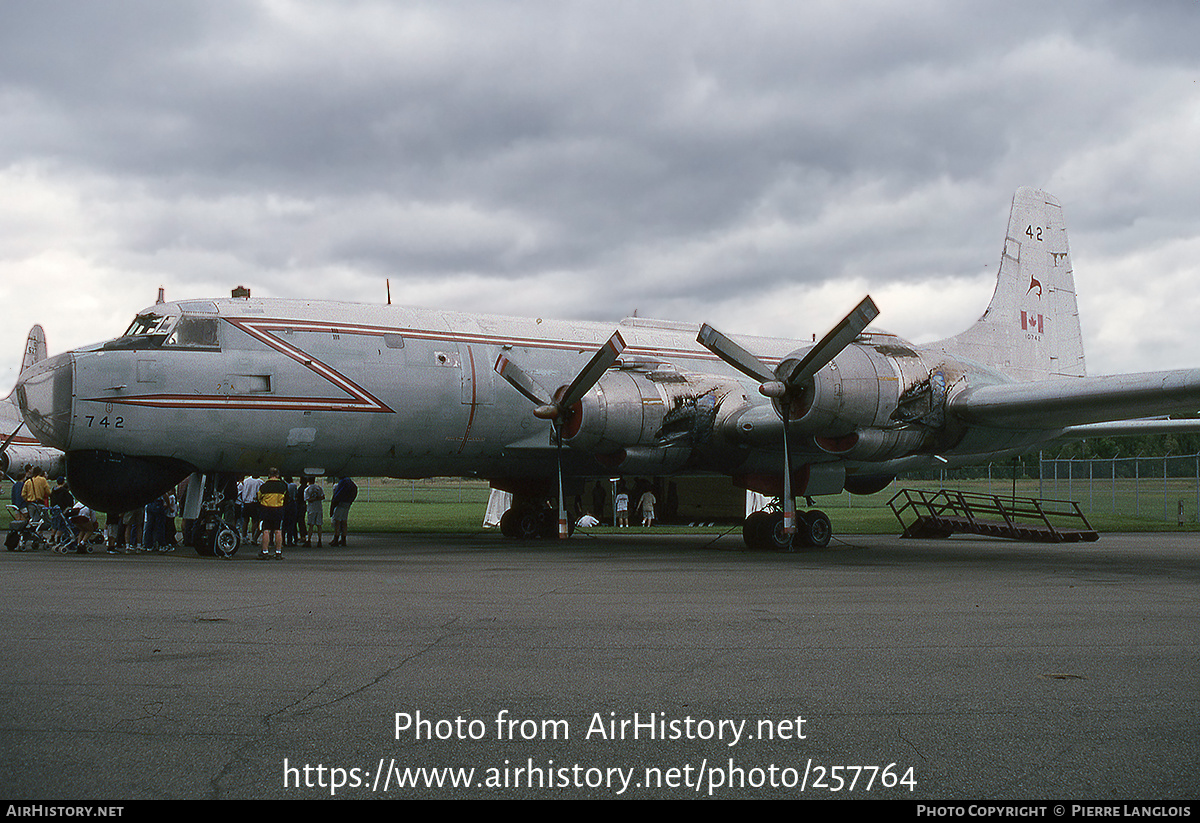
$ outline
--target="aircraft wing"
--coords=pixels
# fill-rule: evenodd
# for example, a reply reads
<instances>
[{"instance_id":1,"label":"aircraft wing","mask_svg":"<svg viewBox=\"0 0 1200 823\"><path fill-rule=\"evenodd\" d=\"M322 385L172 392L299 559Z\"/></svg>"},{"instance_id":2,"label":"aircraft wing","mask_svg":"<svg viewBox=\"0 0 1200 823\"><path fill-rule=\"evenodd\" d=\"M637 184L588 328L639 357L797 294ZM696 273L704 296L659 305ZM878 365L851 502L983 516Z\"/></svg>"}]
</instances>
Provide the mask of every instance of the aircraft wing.
<instances>
[{"instance_id":1,"label":"aircraft wing","mask_svg":"<svg viewBox=\"0 0 1200 823\"><path fill-rule=\"evenodd\" d=\"M966 389L948 401L948 410L963 421L973 424L1007 429L1024 430L1078 427L1112 421L1130 422L1134 419L1200 409L1200 369L1170 371L999 384Z\"/></svg>"},{"instance_id":2,"label":"aircraft wing","mask_svg":"<svg viewBox=\"0 0 1200 823\"><path fill-rule=\"evenodd\" d=\"M1063 438L1078 439L1096 437L1116 437L1200 432L1200 418L1139 418L1141 419L1110 421L1091 424L1069 426L1062 433Z\"/></svg>"}]
</instances>

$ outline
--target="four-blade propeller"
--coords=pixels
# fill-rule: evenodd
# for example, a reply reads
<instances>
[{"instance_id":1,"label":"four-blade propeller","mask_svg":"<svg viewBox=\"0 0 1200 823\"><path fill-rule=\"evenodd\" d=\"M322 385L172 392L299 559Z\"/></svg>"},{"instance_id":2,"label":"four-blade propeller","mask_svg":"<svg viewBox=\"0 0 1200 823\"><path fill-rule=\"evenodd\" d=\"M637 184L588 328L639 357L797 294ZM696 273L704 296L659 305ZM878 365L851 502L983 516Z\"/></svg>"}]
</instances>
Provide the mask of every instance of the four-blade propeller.
<instances>
[{"instance_id":1,"label":"four-blade propeller","mask_svg":"<svg viewBox=\"0 0 1200 823\"><path fill-rule=\"evenodd\" d=\"M868 295L798 361L786 360L773 370L754 355L727 336L706 324L701 327L697 341L734 368L759 381L761 394L778 401L777 406L783 419L783 530L789 543L795 531L795 501L791 491L790 459L787 437L791 405L805 389L808 380L831 361L853 341L880 312Z\"/></svg>"},{"instance_id":2,"label":"four-blade propeller","mask_svg":"<svg viewBox=\"0 0 1200 823\"><path fill-rule=\"evenodd\" d=\"M626 347L626 343L618 331L597 351L570 384L559 389L552 395L529 374L502 352L497 359L494 369L518 391L535 404L534 416L551 421L558 453L559 536L564 539L569 533L563 488L563 475L561 454L563 429L577 412L575 408L585 395L617 360Z\"/></svg>"}]
</instances>

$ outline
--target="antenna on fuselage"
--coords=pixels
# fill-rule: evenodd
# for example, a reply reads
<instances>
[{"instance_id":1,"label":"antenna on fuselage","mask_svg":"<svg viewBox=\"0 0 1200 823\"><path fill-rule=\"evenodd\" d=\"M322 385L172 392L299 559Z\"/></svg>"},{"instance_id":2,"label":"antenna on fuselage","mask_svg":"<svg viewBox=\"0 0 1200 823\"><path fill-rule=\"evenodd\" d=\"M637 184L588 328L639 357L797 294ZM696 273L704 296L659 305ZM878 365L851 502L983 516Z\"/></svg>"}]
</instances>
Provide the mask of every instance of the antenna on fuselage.
<instances>
[{"instance_id":1,"label":"antenna on fuselage","mask_svg":"<svg viewBox=\"0 0 1200 823\"><path fill-rule=\"evenodd\" d=\"M165 302L165 289L161 285L158 289L156 304L161 304Z\"/></svg>"},{"instance_id":2,"label":"antenna on fuselage","mask_svg":"<svg viewBox=\"0 0 1200 823\"><path fill-rule=\"evenodd\" d=\"M390 279L385 279L387 294L387 305L391 305L390 284Z\"/></svg>"}]
</instances>

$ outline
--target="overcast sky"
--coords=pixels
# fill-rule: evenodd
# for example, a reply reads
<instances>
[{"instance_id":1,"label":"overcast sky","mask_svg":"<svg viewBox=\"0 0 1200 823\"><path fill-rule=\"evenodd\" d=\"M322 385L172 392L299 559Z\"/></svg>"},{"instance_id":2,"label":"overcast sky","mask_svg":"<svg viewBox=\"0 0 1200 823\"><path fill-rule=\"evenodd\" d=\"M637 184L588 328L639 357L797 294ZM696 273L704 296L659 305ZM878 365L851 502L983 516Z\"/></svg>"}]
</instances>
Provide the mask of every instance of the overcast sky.
<instances>
[{"instance_id":1,"label":"overcast sky","mask_svg":"<svg viewBox=\"0 0 1200 823\"><path fill-rule=\"evenodd\" d=\"M977 318L990 299L1012 193L1022 184L1045 188L1064 203L1091 374L1200 365L1200 28L1196 2L654 2L402 2L4 0L0 5L0 294L4 307L0 394L12 387L29 325L43 324L52 353L118 335L163 286L169 299L222 296L241 283L258 295L384 303L388 278L395 303L509 314L615 320L627 314L711 323L728 331L809 338L824 331L869 292L883 312L874 325L923 342L957 333Z\"/></svg>"}]
</instances>

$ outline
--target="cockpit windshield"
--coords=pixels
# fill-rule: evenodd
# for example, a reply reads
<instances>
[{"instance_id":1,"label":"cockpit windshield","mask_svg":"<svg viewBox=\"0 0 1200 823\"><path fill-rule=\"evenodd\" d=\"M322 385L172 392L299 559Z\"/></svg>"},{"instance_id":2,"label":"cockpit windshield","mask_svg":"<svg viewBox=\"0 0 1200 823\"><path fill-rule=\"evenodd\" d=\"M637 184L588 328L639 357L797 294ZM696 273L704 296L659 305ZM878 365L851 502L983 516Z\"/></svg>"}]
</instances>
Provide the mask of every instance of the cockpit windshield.
<instances>
[{"instance_id":1,"label":"cockpit windshield","mask_svg":"<svg viewBox=\"0 0 1200 823\"><path fill-rule=\"evenodd\" d=\"M182 348L219 349L218 317L214 313L186 312L179 314L165 314L152 311L137 314L134 320L122 336L105 344L106 349Z\"/></svg>"},{"instance_id":2,"label":"cockpit windshield","mask_svg":"<svg viewBox=\"0 0 1200 823\"><path fill-rule=\"evenodd\" d=\"M175 316L165 315L152 312L146 312L136 316L130 326L121 337L126 337L161 334L165 335L169 326L176 318Z\"/></svg>"}]
</instances>

